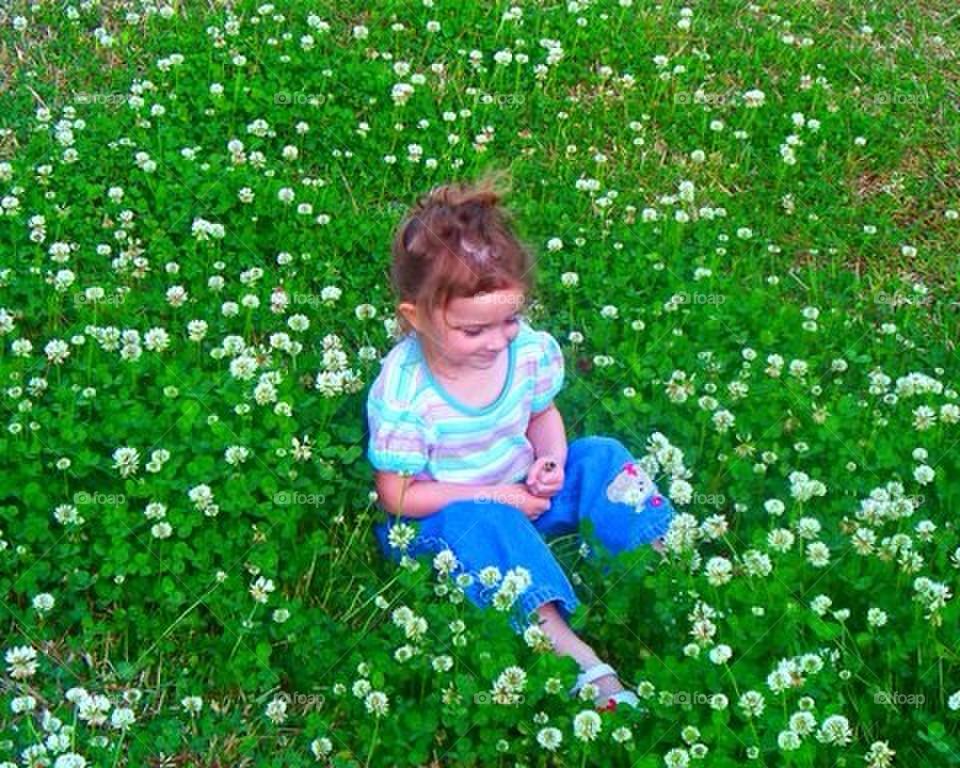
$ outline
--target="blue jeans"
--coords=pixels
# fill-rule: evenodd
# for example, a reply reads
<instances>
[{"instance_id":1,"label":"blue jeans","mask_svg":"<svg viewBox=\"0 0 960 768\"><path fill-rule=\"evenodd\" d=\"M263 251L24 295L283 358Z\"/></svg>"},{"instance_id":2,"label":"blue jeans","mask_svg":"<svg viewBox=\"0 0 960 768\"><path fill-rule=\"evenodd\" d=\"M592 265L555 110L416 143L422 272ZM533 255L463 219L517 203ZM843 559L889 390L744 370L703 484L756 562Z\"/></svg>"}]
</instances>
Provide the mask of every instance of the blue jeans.
<instances>
[{"instance_id":1,"label":"blue jeans","mask_svg":"<svg viewBox=\"0 0 960 768\"><path fill-rule=\"evenodd\" d=\"M520 565L529 571L532 584L515 601L509 622L518 635L527 627L530 613L547 602L556 601L558 610L567 621L580 603L569 581L543 537L580 532L582 521L590 520L596 540L612 554L630 550L663 536L675 512L672 504L634 462L631 454L617 439L603 436L588 436L569 442L562 489L551 500L551 506L534 522L515 506L491 501L463 500L450 502L427 517L388 516L387 521L374 524L374 531L383 554L398 563L402 553L389 545L387 537L391 526L397 521L408 522L419 530L405 553L411 557L450 548L461 565L453 574L470 573L474 581L464 590L467 598L479 607L487 607L498 588L484 586L476 575L486 566L496 566L502 575ZM642 504L623 493L626 488L642 491Z\"/></svg>"}]
</instances>

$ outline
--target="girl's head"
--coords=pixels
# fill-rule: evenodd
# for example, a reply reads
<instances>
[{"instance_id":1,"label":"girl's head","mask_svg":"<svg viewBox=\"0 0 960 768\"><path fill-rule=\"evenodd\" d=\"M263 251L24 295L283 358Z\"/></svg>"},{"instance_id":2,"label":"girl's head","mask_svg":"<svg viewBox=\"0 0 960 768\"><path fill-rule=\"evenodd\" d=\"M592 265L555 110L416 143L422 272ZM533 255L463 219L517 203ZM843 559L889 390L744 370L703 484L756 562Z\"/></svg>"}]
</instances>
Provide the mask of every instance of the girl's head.
<instances>
[{"instance_id":1,"label":"girl's head","mask_svg":"<svg viewBox=\"0 0 960 768\"><path fill-rule=\"evenodd\" d=\"M520 242L510 226L510 214L499 203L505 193L505 174L495 171L474 184L459 183L437 187L419 201L397 229L392 248L391 281L398 300L397 319L403 332L416 331L428 358L442 360L452 367L489 367L518 331L518 316L534 286L532 251Z\"/></svg>"}]
</instances>

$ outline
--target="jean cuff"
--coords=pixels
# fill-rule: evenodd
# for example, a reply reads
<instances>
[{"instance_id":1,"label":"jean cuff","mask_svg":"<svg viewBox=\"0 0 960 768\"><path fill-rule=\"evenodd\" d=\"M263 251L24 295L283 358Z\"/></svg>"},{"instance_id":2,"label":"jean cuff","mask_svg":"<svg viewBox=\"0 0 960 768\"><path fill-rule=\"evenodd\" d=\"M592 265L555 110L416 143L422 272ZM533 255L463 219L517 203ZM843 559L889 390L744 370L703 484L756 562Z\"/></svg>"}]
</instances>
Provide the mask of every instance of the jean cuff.
<instances>
[{"instance_id":1,"label":"jean cuff","mask_svg":"<svg viewBox=\"0 0 960 768\"><path fill-rule=\"evenodd\" d=\"M517 599L517 603L510 622L519 635L523 633L529 624L527 618L529 614L548 602L557 601L561 604L558 609L565 620L569 623L569 618L580 603L572 592L568 595L561 595L555 588L544 586L524 591ZM528 622L521 625L521 620Z\"/></svg>"}]
</instances>

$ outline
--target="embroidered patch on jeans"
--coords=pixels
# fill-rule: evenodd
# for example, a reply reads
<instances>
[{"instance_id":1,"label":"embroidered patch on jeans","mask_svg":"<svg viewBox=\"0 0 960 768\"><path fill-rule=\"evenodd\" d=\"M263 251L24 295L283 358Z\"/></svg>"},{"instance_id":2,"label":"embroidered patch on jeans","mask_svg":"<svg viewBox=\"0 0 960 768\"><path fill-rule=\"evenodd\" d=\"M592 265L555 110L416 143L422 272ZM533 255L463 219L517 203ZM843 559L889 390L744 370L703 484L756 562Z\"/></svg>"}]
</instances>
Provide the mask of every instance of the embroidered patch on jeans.
<instances>
[{"instance_id":1,"label":"embroidered patch on jeans","mask_svg":"<svg viewBox=\"0 0 960 768\"><path fill-rule=\"evenodd\" d=\"M638 508L655 492L655 486L650 478L636 462L627 462L611 483L607 486L606 495L610 501L629 504Z\"/></svg>"}]
</instances>

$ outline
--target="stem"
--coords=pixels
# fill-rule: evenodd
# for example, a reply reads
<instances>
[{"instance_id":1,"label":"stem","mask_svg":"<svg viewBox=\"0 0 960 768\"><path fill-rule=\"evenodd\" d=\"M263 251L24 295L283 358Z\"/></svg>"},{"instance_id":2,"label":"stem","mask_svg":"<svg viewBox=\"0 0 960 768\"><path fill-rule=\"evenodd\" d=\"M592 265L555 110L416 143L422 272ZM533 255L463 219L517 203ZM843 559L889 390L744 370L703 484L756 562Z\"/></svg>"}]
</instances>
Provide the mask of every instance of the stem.
<instances>
[{"instance_id":1,"label":"stem","mask_svg":"<svg viewBox=\"0 0 960 768\"><path fill-rule=\"evenodd\" d=\"M365 767L370 765L370 763L377 741L378 731L380 722L379 717L376 717L375 722L375 726L373 735L370 747L365 763Z\"/></svg>"},{"instance_id":2,"label":"stem","mask_svg":"<svg viewBox=\"0 0 960 768\"><path fill-rule=\"evenodd\" d=\"M126 731L124 729L121 733L120 738L117 744L112 764L113 768L116 766L119 759L120 754L120 750L122 746L124 739Z\"/></svg>"},{"instance_id":3,"label":"stem","mask_svg":"<svg viewBox=\"0 0 960 768\"><path fill-rule=\"evenodd\" d=\"M229 656L228 655L228 660L232 659L239 645L242 640L244 632L243 628L241 626L241 630L238 634L237 640L233 647ZM247 623L251 621L256 611L256 607L255 605L247 619Z\"/></svg>"},{"instance_id":4,"label":"stem","mask_svg":"<svg viewBox=\"0 0 960 768\"><path fill-rule=\"evenodd\" d=\"M724 664L723 667L730 679L738 699L742 696L741 695L734 676L728 665ZM760 740L753 722L753 717L747 718L754 739L755 745L759 750ZM762 753L761 756L761 765L767 765L762 760Z\"/></svg>"}]
</instances>

